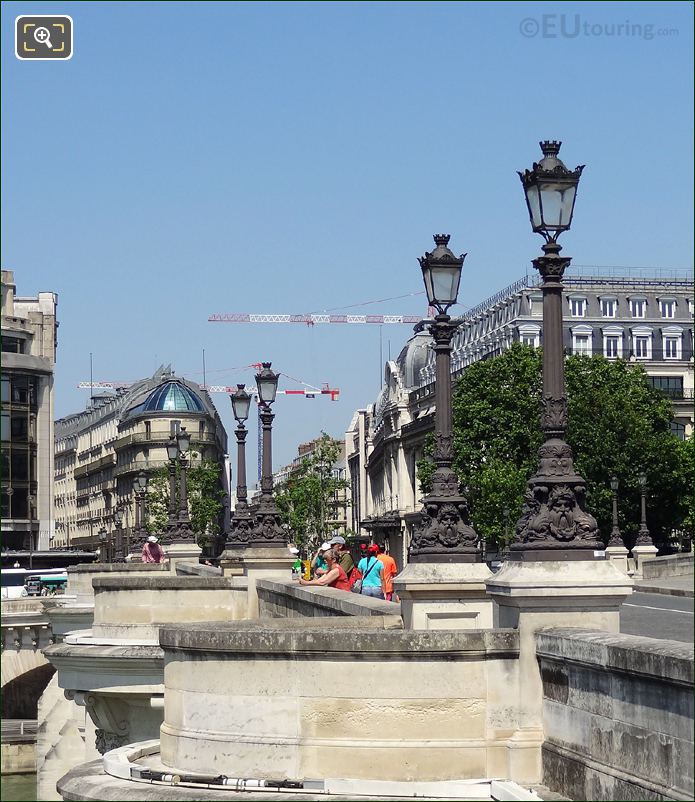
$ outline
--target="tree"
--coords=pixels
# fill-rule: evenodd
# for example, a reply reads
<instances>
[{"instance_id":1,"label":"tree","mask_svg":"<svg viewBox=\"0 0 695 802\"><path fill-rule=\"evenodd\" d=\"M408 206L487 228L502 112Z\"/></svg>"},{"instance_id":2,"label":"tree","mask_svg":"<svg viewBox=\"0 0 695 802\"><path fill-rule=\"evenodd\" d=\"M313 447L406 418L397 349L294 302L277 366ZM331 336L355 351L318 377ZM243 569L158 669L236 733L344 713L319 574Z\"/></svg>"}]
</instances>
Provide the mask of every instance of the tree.
<instances>
[{"instance_id":1,"label":"tree","mask_svg":"<svg viewBox=\"0 0 695 802\"><path fill-rule=\"evenodd\" d=\"M344 503L341 499L341 492L349 488L349 482L336 476L335 466L340 456L341 444L323 431L312 453L303 459L286 480L275 487L275 499L284 523L287 525L293 542L299 546L314 546L327 539L333 528L331 522L337 518L337 507Z\"/></svg>"},{"instance_id":2,"label":"tree","mask_svg":"<svg viewBox=\"0 0 695 802\"><path fill-rule=\"evenodd\" d=\"M613 474L619 478L619 524L630 546L640 525L638 475L645 472L649 483L648 524L656 543L663 544L673 532L689 525L692 536L692 512L688 523L688 504L693 492L693 450L671 434L672 407L668 398L651 386L642 367L620 360L610 361L601 356L589 357L571 356L566 359L566 378L569 412L567 439L574 451L576 468L587 481L587 506L597 520L603 539L608 541L612 522L610 479ZM542 351L517 344L500 356L473 364L462 373L453 396L455 468L467 490L473 525L480 535L493 544L504 539L506 508L509 539L514 535L514 526L521 513L525 483L537 468L537 451L543 439L540 427L540 398L542 383ZM432 470L423 459L418 466L423 492L427 489Z\"/></svg>"},{"instance_id":3,"label":"tree","mask_svg":"<svg viewBox=\"0 0 695 802\"><path fill-rule=\"evenodd\" d=\"M209 550L221 531L221 520L225 495L220 482L221 465L213 460L199 460L197 452L191 451L187 480L188 493L187 497L191 526L196 536L198 545ZM169 491L168 469L163 467L151 472L147 490L147 528L150 533L161 534L164 530L168 521ZM175 487L179 488L180 467L177 461L176 472L177 480Z\"/></svg>"}]
</instances>

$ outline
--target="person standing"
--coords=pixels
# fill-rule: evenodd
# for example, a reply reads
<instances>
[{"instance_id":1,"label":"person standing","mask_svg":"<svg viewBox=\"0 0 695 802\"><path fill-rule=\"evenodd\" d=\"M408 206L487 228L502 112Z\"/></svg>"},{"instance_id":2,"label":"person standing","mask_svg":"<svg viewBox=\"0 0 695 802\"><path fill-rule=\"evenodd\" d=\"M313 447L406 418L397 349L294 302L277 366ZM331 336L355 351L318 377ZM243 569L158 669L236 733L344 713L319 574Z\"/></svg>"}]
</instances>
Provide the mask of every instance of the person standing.
<instances>
[{"instance_id":1,"label":"person standing","mask_svg":"<svg viewBox=\"0 0 695 802\"><path fill-rule=\"evenodd\" d=\"M158 542L158 538L151 534L143 546L141 559L143 563L162 563L164 560L164 553Z\"/></svg>"},{"instance_id":2,"label":"person standing","mask_svg":"<svg viewBox=\"0 0 695 802\"><path fill-rule=\"evenodd\" d=\"M382 580L384 565L378 558L379 547L375 544L371 544L367 549L367 556L362 558L358 564L358 569L362 575L361 594L367 596L380 599L384 599L384 594Z\"/></svg>"},{"instance_id":3,"label":"person standing","mask_svg":"<svg viewBox=\"0 0 695 802\"><path fill-rule=\"evenodd\" d=\"M385 599L388 601L393 601L393 578L398 572L397 564L392 556L385 552L377 545L378 550L377 557L383 565L382 581Z\"/></svg>"},{"instance_id":4,"label":"person standing","mask_svg":"<svg viewBox=\"0 0 695 802\"><path fill-rule=\"evenodd\" d=\"M327 542L336 554L338 562L347 576L349 579L354 567L354 562L349 550L347 547L345 539L341 536L335 536Z\"/></svg>"}]
</instances>

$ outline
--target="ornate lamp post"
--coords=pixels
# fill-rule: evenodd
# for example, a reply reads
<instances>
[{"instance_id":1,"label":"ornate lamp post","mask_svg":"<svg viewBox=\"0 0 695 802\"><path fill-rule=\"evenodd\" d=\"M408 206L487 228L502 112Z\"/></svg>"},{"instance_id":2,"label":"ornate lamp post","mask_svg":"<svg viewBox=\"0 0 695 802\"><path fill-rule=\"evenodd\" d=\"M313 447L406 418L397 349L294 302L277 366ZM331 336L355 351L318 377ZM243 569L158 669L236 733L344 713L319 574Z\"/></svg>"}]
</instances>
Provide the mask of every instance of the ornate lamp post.
<instances>
[{"instance_id":1,"label":"ornate lamp post","mask_svg":"<svg viewBox=\"0 0 695 802\"><path fill-rule=\"evenodd\" d=\"M436 357L435 470L430 491L423 500L424 507L421 522L414 532L409 551L409 562L476 562L480 559L477 547L477 535L469 524L467 503L459 485L459 480L452 469L453 445L450 368L451 364L451 340L459 323L449 317L448 310L456 302L462 268L466 253L456 257L448 247L450 235L436 234L434 238L436 248L419 259L429 303L438 313L429 327L433 338Z\"/></svg>"},{"instance_id":2,"label":"ornate lamp post","mask_svg":"<svg viewBox=\"0 0 695 802\"><path fill-rule=\"evenodd\" d=\"M179 446L176 437L172 435L166 446L168 459L169 459L168 468L169 493L168 516L166 527L165 539L171 541L174 537L178 528L177 521L178 506L177 501L176 474L176 469L179 453Z\"/></svg>"},{"instance_id":3,"label":"ornate lamp post","mask_svg":"<svg viewBox=\"0 0 695 802\"><path fill-rule=\"evenodd\" d=\"M110 558L108 546L107 541L108 537L108 533L105 527L103 525L98 531L98 536L100 544L100 554L101 562L106 563L110 563Z\"/></svg>"},{"instance_id":4,"label":"ornate lamp post","mask_svg":"<svg viewBox=\"0 0 695 802\"><path fill-rule=\"evenodd\" d=\"M235 392L230 395L234 417L238 424L235 430L238 450L237 473L237 502L230 526L230 536L225 548L232 548L246 545L249 541L253 531L254 521L247 502L247 490L245 444L247 433L245 422L248 418L251 400L251 396L245 389L244 384L238 384Z\"/></svg>"},{"instance_id":5,"label":"ornate lamp post","mask_svg":"<svg viewBox=\"0 0 695 802\"><path fill-rule=\"evenodd\" d=\"M613 476L610 481L610 485L612 492L612 524L611 537L608 544L610 546L620 547L623 546L623 541L618 522L618 497L619 481L617 477Z\"/></svg>"},{"instance_id":6,"label":"ornate lamp post","mask_svg":"<svg viewBox=\"0 0 695 802\"><path fill-rule=\"evenodd\" d=\"M194 540L194 533L191 527L187 496L187 475L188 465L187 456L190 446L190 442L191 438L185 427L181 427L176 437L179 453L180 476L179 499L178 528L178 534L177 539L180 541Z\"/></svg>"},{"instance_id":7,"label":"ornate lamp post","mask_svg":"<svg viewBox=\"0 0 695 802\"><path fill-rule=\"evenodd\" d=\"M285 545L286 535L281 524L281 519L273 495L272 464L272 424L274 416L270 409L276 397L279 375L271 370L271 362L263 362L261 371L256 375L259 400L259 413L262 425L262 470L261 493L256 514L256 525L253 531L253 540L257 545L270 546Z\"/></svg>"},{"instance_id":8,"label":"ornate lamp post","mask_svg":"<svg viewBox=\"0 0 695 802\"><path fill-rule=\"evenodd\" d=\"M564 439L568 421L562 333L562 277L571 259L560 255L559 235L570 228L577 189L583 166L569 171L558 157L561 142L546 141L540 143L544 158L531 169L519 174L525 193L532 229L544 238L543 255L532 262L543 278L543 382L541 427L546 438L539 451L540 461L539 469L528 482L522 516L517 524L515 542L511 547L512 556L525 560L556 559L592 559L594 550L603 548L599 540L596 520L585 510L585 480L574 470L572 450Z\"/></svg>"},{"instance_id":9,"label":"ornate lamp post","mask_svg":"<svg viewBox=\"0 0 695 802\"><path fill-rule=\"evenodd\" d=\"M190 434L182 427L176 435L172 435L167 444L167 453L169 460L169 496L168 519L163 542L168 544L195 541L194 533L191 527L188 509L187 492L187 474L188 464L186 455L190 446ZM177 464L180 472L179 478L178 495L176 478Z\"/></svg>"},{"instance_id":10,"label":"ornate lamp post","mask_svg":"<svg viewBox=\"0 0 695 802\"><path fill-rule=\"evenodd\" d=\"M114 510L113 518L115 529L115 545L113 562L120 563L125 561L123 535L122 522L123 524L123 514L119 506Z\"/></svg>"},{"instance_id":11,"label":"ornate lamp post","mask_svg":"<svg viewBox=\"0 0 695 802\"><path fill-rule=\"evenodd\" d=\"M146 518L145 503L148 478L146 472L141 470L133 480L133 488L135 495L135 530L134 545L142 545L146 538Z\"/></svg>"},{"instance_id":12,"label":"ornate lamp post","mask_svg":"<svg viewBox=\"0 0 695 802\"><path fill-rule=\"evenodd\" d=\"M646 475L642 473L638 477L638 485L640 489L641 505L641 521L635 546L653 546L654 544L647 526L646 515L646 495L648 487Z\"/></svg>"}]
</instances>

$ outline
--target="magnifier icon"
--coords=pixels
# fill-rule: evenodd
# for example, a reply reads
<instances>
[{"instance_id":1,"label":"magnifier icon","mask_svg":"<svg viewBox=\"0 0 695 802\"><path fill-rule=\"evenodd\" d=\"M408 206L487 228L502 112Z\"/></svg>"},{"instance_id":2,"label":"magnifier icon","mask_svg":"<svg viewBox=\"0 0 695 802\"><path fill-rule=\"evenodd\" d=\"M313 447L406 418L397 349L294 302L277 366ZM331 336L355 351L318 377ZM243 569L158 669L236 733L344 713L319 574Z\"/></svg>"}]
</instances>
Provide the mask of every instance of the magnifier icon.
<instances>
[{"instance_id":1,"label":"magnifier icon","mask_svg":"<svg viewBox=\"0 0 695 802\"><path fill-rule=\"evenodd\" d=\"M48 49L52 49L52 45L50 41L50 33L47 28L42 26L35 29L34 34L34 38L36 42L47 45Z\"/></svg>"}]
</instances>

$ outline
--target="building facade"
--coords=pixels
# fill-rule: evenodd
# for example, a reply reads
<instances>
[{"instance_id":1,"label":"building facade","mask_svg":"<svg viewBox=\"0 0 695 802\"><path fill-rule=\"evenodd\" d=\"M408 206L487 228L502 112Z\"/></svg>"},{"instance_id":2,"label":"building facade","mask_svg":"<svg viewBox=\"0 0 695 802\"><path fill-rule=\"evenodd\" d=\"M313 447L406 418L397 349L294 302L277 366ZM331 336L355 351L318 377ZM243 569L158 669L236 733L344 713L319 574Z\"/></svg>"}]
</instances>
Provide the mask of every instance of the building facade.
<instances>
[{"instance_id":1,"label":"building facade","mask_svg":"<svg viewBox=\"0 0 695 802\"><path fill-rule=\"evenodd\" d=\"M1 415L1 480L0 497L3 539L3 548L10 549L47 550L52 543L54 531L53 462L54 373L57 343L57 294L43 291L36 297L17 297L13 271L2 270L1 334L2 338Z\"/></svg>"},{"instance_id":2,"label":"building facade","mask_svg":"<svg viewBox=\"0 0 695 802\"><path fill-rule=\"evenodd\" d=\"M154 375L113 393L93 396L86 410L57 420L55 429L56 546L98 547L98 532L103 527L112 533L114 511L119 507L124 514L123 525L126 539L131 538L136 525L134 478L142 470L149 473L168 464L166 444L178 427L185 427L191 436L191 450L197 453L196 459L211 459L222 466L221 480L227 493L227 436L210 396L200 385L174 375L170 367L161 367Z\"/></svg>"},{"instance_id":3,"label":"building facade","mask_svg":"<svg viewBox=\"0 0 695 802\"><path fill-rule=\"evenodd\" d=\"M350 490L345 486L335 489L325 511L325 522L326 530L333 535L340 535L345 536L349 525L347 514ZM317 446L321 443L322 438L316 438L298 446L298 453L291 464L282 468L273 474L273 484L275 488L279 488L291 478L293 474L297 472L303 461L309 459L315 454ZM337 446L339 450L338 456L331 468L331 479L341 481L346 480L345 441L331 438L331 442Z\"/></svg>"},{"instance_id":4,"label":"building facade","mask_svg":"<svg viewBox=\"0 0 695 802\"><path fill-rule=\"evenodd\" d=\"M683 276L647 276L628 271L616 276L585 275L571 270L565 278L563 328L566 353L585 355L601 354L609 359L625 359L642 365L651 383L672 399L674 410L673 433L682 439L693 435L693 279ZM427 435L434 426L434 354L430 346L431 340L424 322L415 326L415 332L396 360L386 363L383 388L375 403L356 412L346 434L346 461L352 488L348 517L354 530L387 544L400 566L406 561L410 533L419 516L420 495L415 466L423 451ZM500 354L517 341L537 348L543 341L542 298L538 277L526 276L464 314L452 344L452 382L473 362Z\"/></svg>"}]
</instances>

